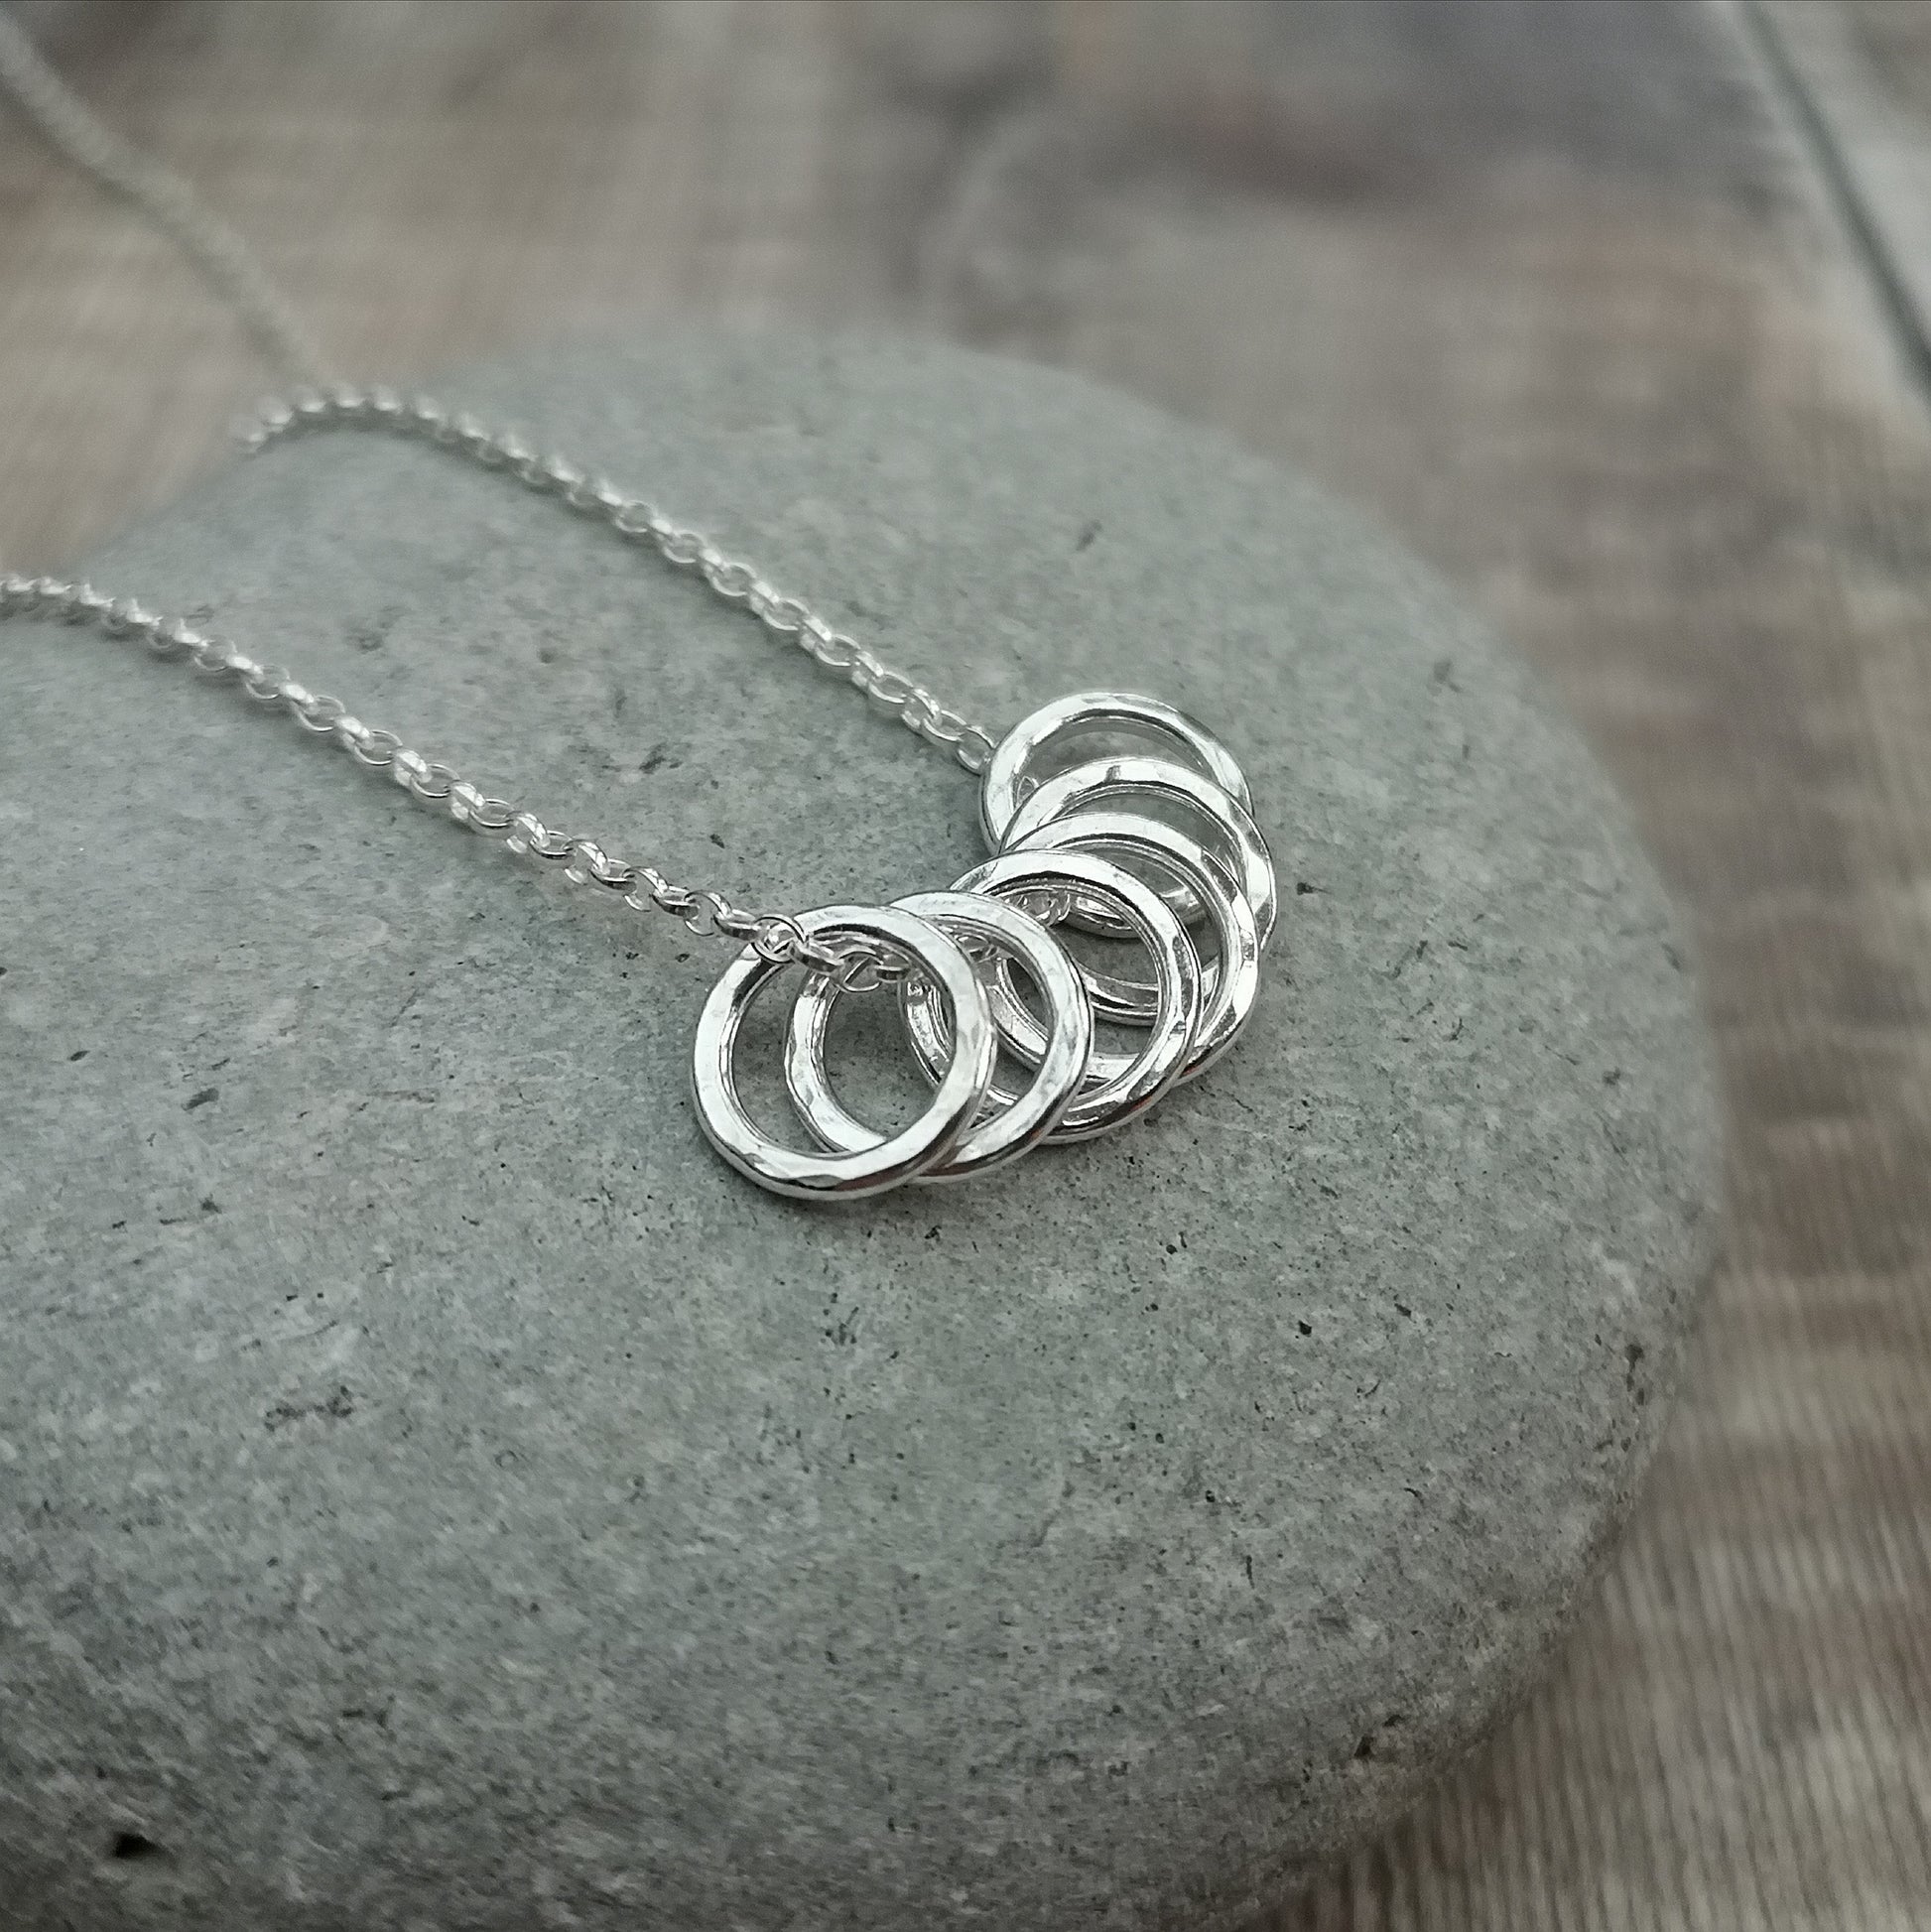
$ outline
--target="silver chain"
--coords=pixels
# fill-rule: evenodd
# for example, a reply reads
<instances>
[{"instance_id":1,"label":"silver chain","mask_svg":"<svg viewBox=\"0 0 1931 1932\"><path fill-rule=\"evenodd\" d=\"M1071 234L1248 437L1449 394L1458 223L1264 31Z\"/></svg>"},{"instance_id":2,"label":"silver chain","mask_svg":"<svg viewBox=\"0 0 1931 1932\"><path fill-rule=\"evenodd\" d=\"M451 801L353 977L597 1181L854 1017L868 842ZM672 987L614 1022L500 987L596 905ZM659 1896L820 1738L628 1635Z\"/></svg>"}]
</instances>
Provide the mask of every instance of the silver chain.
<instances>
[{"instance_id":1,"label":"silver chain","mask_svg":"<svg viewBox=\"0 0 1931 1932\"><path fill-rule=\"evenodd\" d=\"M531 811L483 792L451 767L406 746L396 733L364 723L339 698L313 692L283 669L263 665L225 641L80 582L0 574L0 617L44 615L142 642L156 657L184 659L212 680L230 680L265 708L285 710L301 724L474 832L501 837L513 851L557 862L569 880L614 894L632 909L667 912L695 934L746 941L770 962L823 966L853 987L898 975L904 967L874 946L815 942L787 914L739 908L713 888L675 883L655 867L614 858L596 840L552 830ZM347 429L376 431L428 443L515 480L700 576L711 590L851 683L880 710L953 755L968 772L981 772L995 745L989 733L702 535L558 456L540 454L514 435L499 434L427 398L333 384L265 405L241 436L250 453L293 434ZM126 196L178 244L240 317L267 360L298 381L312 380L319 358L300 323L239 237L204 209L185 183L107 130L53 71L15 21L0 9L0 82L57 149L103 186Z\"/></svg>"},{"instance_id":2,"label":"silver chain","mask_svg":"<svg viewBox=\"0 0 1931 1932\"><path fill-rule=\"evenodd\" d=\"M981 773L996 744L988 732L940 701L933 693L762 578L750 564L725 556L699 531L678 525L645 500L628 496L604 479L590 476L561 455L539 453L515 435L490 431L468 414L451 412L430 397L403 398L392 390L335 385L265 404L240 437L249 453L294 435L329 429L371 430L433 444L489 470L496 471L634 542L648 545L675 567L698 575L720 599L743 607L776 636L794 642L820 665L849 681L882 712L934 745L949 750L968 773Z\"/></svg>"},{"instance_id":3,"label":"silver chain","mask_svg":"<svg viewBox=\"0 0 1931 1932\"><path fill-rule=\"evenodd\" d=\"M108 130L64 83L4 5L0 5L0 84L56 150L106 190L125 198L182 250L216 294L230 307L282 381L292 384L320 381L322 361L317 345L239 235L204 207L185 181Z\"/></svg>"},{"instance_id":4,"label":"silver chain","mask_svg":"<svg viewBox=\"0 0 1931 1932\"><path fill-rule=\"evenodd\" d=\"M364 723L339 698L314 692L284 669L263 665L225 641L80 582L0 575L0 618L33 615L94 625L108 636L138 640L158 657L182 659L209 678L230 680L265 708L284 710L307 730L333 743L369 769L385 772L419 801L441 805L466 830L500 837L513 851L561 864L568 880L615 895L634 910L666 912L701 937L720 936L748 943L773 963L810 965L837 972L846 985L873 983L900 969L877 948L813 941L785 914L737 907L715 888L675 883L654 866L616 858L591 838L551 829L533 811L486 794L451 767L405 745L397 733ZM266 404L241 435L250 453L294 434L328 429L382 430L444 448L653 549L674 566L694 572L716 593L847 679L882 710L977 773L994 749L991 736L737 560L726 557L703 536L555 455L540 455L515 436L494 433L429 399L337 386Z\"/></svg>"}]
</instances>

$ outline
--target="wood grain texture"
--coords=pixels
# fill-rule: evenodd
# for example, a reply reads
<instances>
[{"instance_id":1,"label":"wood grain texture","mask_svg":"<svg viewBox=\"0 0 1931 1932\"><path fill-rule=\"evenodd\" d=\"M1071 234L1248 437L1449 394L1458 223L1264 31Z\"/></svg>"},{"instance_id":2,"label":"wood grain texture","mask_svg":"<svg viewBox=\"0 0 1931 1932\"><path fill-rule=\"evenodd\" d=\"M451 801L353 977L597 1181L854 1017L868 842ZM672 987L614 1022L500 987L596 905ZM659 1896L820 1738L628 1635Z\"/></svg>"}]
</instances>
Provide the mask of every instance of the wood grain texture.
<instances>
[{"instance_id":1,"label":"wood grain texture","mask_svg":"<svg viewBox=\"0 0 1931 1932\"><path fill-rule=\"evenodd\" d=\"M1381 513L1543 666L1617 776L1699 930L1732 1121L1731 1246L1675 1426L1624 1543L1542 1688L1459 1781L1282 1918L1286 1927L1877 1932L1931 1924L1931 417L1782 90L1734 8L1628 0L1039 5L382 0L268 5L41 5L40 29L106 116L196 181L264 252L345 369L392 378L560 330L638 328L671 312L919 328L1086 369L1288 457ZM215 459L219 425L258 382L233 331L162 246L0 121L0 557L51 568ZM1888 71L1900 99L1931 100L1931 36L1893 9Z\"/></svg>"}]
</instances>

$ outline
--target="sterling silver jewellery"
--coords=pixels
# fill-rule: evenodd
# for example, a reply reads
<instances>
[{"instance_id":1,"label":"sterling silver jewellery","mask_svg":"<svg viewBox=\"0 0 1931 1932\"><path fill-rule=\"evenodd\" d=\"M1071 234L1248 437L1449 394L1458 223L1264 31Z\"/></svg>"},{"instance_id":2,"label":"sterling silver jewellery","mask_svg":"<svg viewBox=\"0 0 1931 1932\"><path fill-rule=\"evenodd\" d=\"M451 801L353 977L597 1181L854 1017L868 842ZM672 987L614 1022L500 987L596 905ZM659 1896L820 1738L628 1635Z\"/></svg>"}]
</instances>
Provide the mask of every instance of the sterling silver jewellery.
<instances>
[{"instance_id":1,"label":"sterling silver jewellery","mask_svg":"<svg viewBox=\"0 0 1931 1932\"><path fill-rule=\"evenodd\" d=\"M655 552L801 648L980 779L979 817L990 856L942 890L917 891L885 907L835 904L795 913L750 910L558 830L354 716L344 705L190 626L78 583L0 575L0 617L41 615L94 626L239 688L474 831L562 867L566 878L741 944L706 999L696 1030L692 1078L699 1123L722 1159L765 1189L804 1200L856 1199L914 1181L954 1182L987 1173L1043 1143L1089 1139L1128 1123L1227 1051L1251 1015L1279 908L1274 873L1243 773L1224 745L1199 722L1163 701L1113 690L1074 694L1041 707L998 740L758 575L643 502L429 400L337 387L266 406L243 436L251 451L295 433L353 428L417 439L494 470ZM913 1121L887 1133L847 1112L832 1089L825 1046L838 1000L881 989L892 999L932 1098ZM740 1095L734 1053L751 1002L792 966L804 969L787 1021L781 1072L797 1122L789 1139L756 1120ZM1092 938L1144 957L1142 977L1094 965ZM1089 935L1078 958L1061 935ZM1101 1023L1127 1043L1099 1042Z\"/></svg>"},{"instance_id":2,"label":"sterling silver jewellery","mask_svg":"<svg viewBox=\"0 0 1931 1932\"><path fill-rule=\"evenodd\" d=\"M702 1129L729 1165L772 1192L808 1200L865 1197L911 1181L961 1181L1014 1160L1042 1142L1087 1139L1127 1123L1226 1051L1250 1016L1278 909L1274 873L1243 773L1224 745L1186 713L1154 698L1112 691L1078 693L1039 708L998 740L702 536L579 468L425 399L343 386L313 387L263 409L242 435L250 451L295 433L355 428L423 441L509 477L698 576L981 779L979 815L990 856L945 890L917 892L884 907L833 905L795 914L750 910L558 830L351 713L347 706L185 623L75 582L0 574L0 616L50 616L131 639L241 690L476 832L561 867L567 879L741 944L703 1005L694 1048L693 1089ZM131 199L185 250L288 381L317 384L315 348L245 247L173 177L102 128L0 12L0 84L77 167ZM826 1067L827 1033L839 998L887 987L933 1097L916 1119L888 1134L854 1117L837 1099ZM806 973L787 1020L784 1086L810 1144L801 1149L767 1132L740 1098L734 1051L753 998L790 966ZM1056 927L1136 947L1150 961L1150 979L1109 971L1068 950ZM1128 1034L1130 1047L1097 1042L1097 1024ZM1194 933L1213 939L1204 962Z\"/></svg>"}]
</instances>

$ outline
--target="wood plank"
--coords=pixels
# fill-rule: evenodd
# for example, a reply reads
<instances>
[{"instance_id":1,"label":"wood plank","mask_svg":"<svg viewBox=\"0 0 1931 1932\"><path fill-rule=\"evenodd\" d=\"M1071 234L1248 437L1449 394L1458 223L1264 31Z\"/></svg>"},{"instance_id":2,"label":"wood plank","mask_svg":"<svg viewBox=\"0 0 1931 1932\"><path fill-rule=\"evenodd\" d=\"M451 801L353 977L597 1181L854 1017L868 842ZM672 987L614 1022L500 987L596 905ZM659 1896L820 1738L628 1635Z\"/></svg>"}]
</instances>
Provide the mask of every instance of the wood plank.
<instances>
[{"instance_id":1,"label":"wood plank","mask_svg":"<svg viewBox=\"0 0 1931 1932\"><path fill-rule=\"evenodd\" d=\"M1760 1L1749 18L1790 95L1794 115L1810 123L1823 162L1831 175L1854 245L1865 255L1920 365L1920 379L1931 377L1931 13L1911 0L1832 0L1826 5L1800 5L1791 0Z\"/></svg>"},{"instance_id":2,"label":"wood plank","mask_svg":"<svg viewBox=\"0 0 1931 1932\"><path fill-rule=\"evenodd\" d=\"M345 368L394 378L558 330L641 326L669 312L919 327L1087 369L1287 456L1369 505L1435 561L1546 669L1617 775L1699 927L1732 1117L1732 1243L1679 1418L1628 1536L1546 1684L1462 1779L1286 1917L1295 1928L1907 1928L1931 1899L1931 429L1919 391L1783 92L1737 8L1629 0L1389 0L1389 4L157 4L42 11L76 79L116 125L190 174L262 249ZM216 457L215 427L257 381L234 332L164 250L12 130L0 125L0 557L51 566ZM1931 89L1931 54L1899 53L1888 85Z\"/></svg>"}]
</instances>

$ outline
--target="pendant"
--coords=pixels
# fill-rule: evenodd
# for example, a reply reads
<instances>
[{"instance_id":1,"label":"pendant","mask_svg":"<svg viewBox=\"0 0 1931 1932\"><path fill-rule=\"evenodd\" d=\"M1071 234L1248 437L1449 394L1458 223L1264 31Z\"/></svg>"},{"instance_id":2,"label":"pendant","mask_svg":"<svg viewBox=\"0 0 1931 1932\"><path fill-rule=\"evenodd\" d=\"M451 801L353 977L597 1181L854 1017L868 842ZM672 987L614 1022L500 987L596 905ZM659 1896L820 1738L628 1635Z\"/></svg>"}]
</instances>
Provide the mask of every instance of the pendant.
<instances>
[{"instance_id":1,"label":"pendant","mask_svg":"<svg viewBox=\"0 0 1931 1932\"><path fill-rule=\"evenodd\" d=\"M1201 1073L1233 1045L1258 1000L1261 958L1275 930L1279 902L1271 855L1253 820L1245 775L1220 739L1177 708L1137 694L1103 691L1064 697L1027 715L995 748L981 775L980 822L992 855L943 891L915 893L884 907L831 906L795 917L810 939L866 942L895 962L898 1008L915 1057L935 1090L926 1111L895 1134L880 1133L845 1110L833 1092L824 1057L831 1015L844 988L830 970L809 972L790 1012L783 1068L788 1095L815 1145L802 1151L774 1138L753 1120L737 1094L733 1053L750 1000L782 970L748 945L724 969L702 1009L694 1055L694 1093L702 1128L728 1164L769 1190L808 1201L863 1198L914 1180L945 1183L987 1173L1043 1143L1091 1139L1140 1116L1177 1084ZM1150 980L1109 973L1074 957L1051 930L1057 925L1135 944L1151 963ZM1143 1035L1127 1050L1095 1045L1096 1020ZM1080 742L1101 734L1136 747L1079 759ZM1024 1083L998 1079L1001 1052L1032 1074ZM1034 1003L1020 998L1015 971L1029 979ZM1204 963L1193 933L1214 942Z\"/></svg>"}]
</instances>

